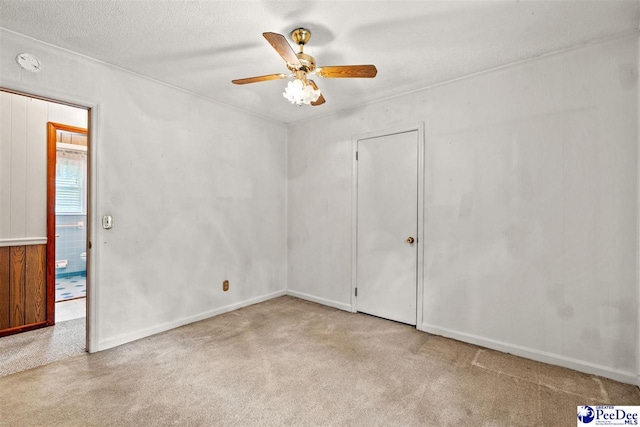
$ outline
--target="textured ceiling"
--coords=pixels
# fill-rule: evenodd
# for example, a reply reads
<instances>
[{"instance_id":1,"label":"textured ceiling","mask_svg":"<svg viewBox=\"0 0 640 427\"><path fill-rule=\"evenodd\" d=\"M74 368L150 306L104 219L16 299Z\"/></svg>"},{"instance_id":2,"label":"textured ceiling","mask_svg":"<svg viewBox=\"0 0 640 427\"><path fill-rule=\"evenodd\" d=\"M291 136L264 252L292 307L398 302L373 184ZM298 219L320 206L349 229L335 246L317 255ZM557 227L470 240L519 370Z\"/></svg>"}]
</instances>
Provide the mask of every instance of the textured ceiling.
<instances>
[{"instance_id":1,"label":"textured ceiling","mask_svg":"<svg viewBox=\"0 0 640 427\"><path fill-rule=\"evenodd\" d=\"M287 123L322 115L407 92L503 65L582 44L637 32L640 14L638 1L400 1L396 0L378 1L136 1L104 0L84 1L0 0L0 26L136 72L238 108ZM328 102L316 107L291 105L281 95L286 82L277 80L241 86L231 84L232 79L287 71L283 61L261 35L265 30L289 36L290 31L301 26L311 29L312 37L305 51L315 57L319 65L376 64L379 75L374 79L315 79Z\"/></svg>"}]
</instances>

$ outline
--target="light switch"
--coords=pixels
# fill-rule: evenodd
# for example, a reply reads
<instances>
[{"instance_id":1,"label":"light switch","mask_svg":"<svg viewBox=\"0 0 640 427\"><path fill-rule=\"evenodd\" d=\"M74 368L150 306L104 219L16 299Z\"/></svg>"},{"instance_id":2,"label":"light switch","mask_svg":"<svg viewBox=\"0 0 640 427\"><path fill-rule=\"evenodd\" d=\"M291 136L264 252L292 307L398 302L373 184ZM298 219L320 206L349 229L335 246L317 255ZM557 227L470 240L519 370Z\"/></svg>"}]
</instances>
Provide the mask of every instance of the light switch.
<instances>
[{"instance_id":1,"label":"light switch","mask_svg":"<svg viewBox=\"0 0 640 427\"><path fill-rule=\"evenodd\" d=\"M113 219L111 215L104 215L102 219L102 227L105 229L111 229L113 226Z\"/></svg>"}]
</instances>

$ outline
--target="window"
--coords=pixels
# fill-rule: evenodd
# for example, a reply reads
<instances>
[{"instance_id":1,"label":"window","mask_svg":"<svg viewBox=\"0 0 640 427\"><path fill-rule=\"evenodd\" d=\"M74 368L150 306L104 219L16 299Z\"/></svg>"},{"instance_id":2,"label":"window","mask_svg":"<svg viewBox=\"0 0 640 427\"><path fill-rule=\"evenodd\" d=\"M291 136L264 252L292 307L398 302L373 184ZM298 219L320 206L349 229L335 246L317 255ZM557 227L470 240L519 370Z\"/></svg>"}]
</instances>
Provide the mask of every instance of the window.
<instances>
[{"instance_id":1,"label":"window","mask_svg":"<svg viewBox=\"0 0 640 427\"><path fill-rule=\"evenodd\" d=\"M85 184L86 180L86 152L63 149L58 149L56 161L56 201L55 214L85 214L86 210Z\"/></svg>"}]
</instances>

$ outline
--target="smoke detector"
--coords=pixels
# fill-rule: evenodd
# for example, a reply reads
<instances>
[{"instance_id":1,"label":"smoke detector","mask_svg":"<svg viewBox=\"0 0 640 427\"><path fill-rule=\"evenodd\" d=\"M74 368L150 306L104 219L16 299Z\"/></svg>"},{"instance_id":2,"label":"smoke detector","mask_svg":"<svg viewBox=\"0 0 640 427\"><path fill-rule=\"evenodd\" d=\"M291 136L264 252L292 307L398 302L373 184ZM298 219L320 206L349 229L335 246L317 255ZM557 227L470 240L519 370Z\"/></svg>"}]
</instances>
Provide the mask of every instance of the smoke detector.
<instances>
[{"instance_id":1,"label":"smoke detector","mask_svg":"<svg viewBox=\"0 0 640 427\"><path fill-rule=\"evenodd\" d=\"M36 72L40 71L41 67L40 62L37 57L31 54L27 53L21 53L16 56L16 61L20 66L23 69L30 72Z\"/></svg>"}]
</instances>

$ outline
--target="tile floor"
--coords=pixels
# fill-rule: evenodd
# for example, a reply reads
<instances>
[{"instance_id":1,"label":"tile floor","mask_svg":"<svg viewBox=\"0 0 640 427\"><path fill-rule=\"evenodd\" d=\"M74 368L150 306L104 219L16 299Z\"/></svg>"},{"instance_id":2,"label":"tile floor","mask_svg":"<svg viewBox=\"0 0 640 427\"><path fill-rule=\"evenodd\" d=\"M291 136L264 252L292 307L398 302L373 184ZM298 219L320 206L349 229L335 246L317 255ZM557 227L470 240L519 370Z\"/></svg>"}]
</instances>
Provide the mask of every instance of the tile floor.
<instances>
[{"instance_id":1,"label":"tile floor","mask_svg":"<svg viewBox=\"0 0 640 427\"><path fill-rule=\"evenodd\" d=\"M73 299L73 300L58 302L55 305L55 319L56 323L74 319L81 318L86 316L86 298Z\"/></svg>"},{"instance_id":2,"label":"tile floor","mask_svg":"<svg viewBox=\"0 0 640 427\"><path fill-rule=\"evenodd\" d=\"M62 278L56 278L55 282L56 288L56 302L78 298L86 296L86 276L80 275Z\"/></svg>"}]
</instances>

